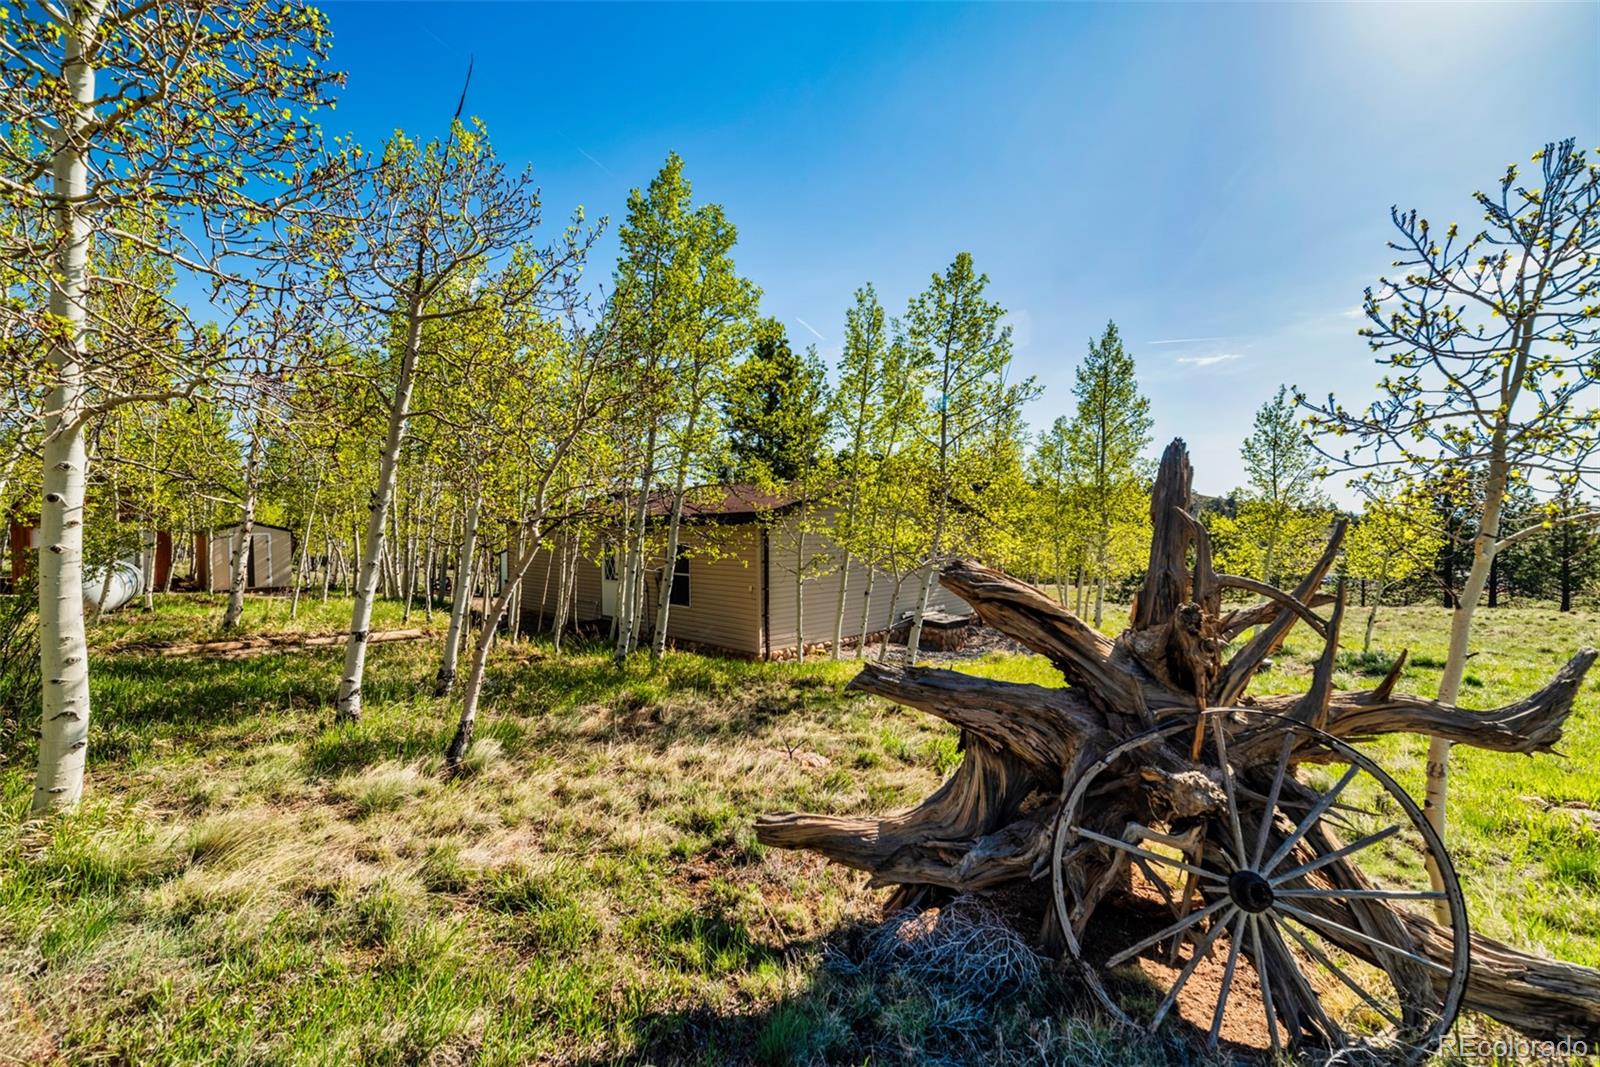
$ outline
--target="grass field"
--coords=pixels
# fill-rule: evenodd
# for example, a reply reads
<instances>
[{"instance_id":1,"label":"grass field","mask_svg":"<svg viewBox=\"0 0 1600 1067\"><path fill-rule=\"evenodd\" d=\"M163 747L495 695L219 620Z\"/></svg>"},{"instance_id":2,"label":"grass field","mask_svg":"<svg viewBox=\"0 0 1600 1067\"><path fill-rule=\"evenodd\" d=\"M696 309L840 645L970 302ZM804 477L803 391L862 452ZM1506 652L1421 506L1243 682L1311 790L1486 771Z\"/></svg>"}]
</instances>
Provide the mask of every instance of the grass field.
<instances>
[{"instance_id":1,"label":"grass field","mask_svg":"<svg viewBox=\"0 0 1600 1067\"><path fill-rule=\"evenodd\" d=\"M437 642L374 646L363 722L331 724L336 649L231 661L166 659L110 648L215 635L219 598L173 596L150 618L129 610L97 628L91 780L80 811L48 822L26 822L31 752L9 753L0 781L0 1062L111 1063L935 1062L1195 1062L1192 1053L1157 1042L1113 1042L1086 1017L1076 993L1048 975L973 1007L899 976L850 965L882 900L860 877L807 856L763 849L752 837L752 818L767 810L882 812L920 800L959 759L954 731L924 715L842 691L854 664L756 664L681 654L616 670L598 647L554 657L538 642L498 651L469 778L445 783L438 773L454 712L428 695ZM1558 759L1457 751L1452 819L1454 853L1478 929L1563 958L1600 966L1600 839L1588 814L1600 809L1600 677L1587 682ZM1462 702L1481 708L1520 698L1544 683L1577 646L1600 638L1600 616L1507 608L1483 614ZM1386 609L1376 643L1385 654L1412 648L1402 687L1430 694L1443 660L1446 613L1436 608ZM1294 691L1308 684L1311 645L1292 641L1257 691ZM962 668L994 676L1056 684L1055 671L1035 656L992 656ZM1424 742L1400 738L1380 746L1382 762L1418 791ZM347 617L348 601L303 605L297 630L336 632ZM1371 685L1388 658L1347 653L1341 685ZM248 629L288 629L284 602L251 598ZM383 605L376 625L398 625L398 605Z\"/></svg>"}]
</instances>

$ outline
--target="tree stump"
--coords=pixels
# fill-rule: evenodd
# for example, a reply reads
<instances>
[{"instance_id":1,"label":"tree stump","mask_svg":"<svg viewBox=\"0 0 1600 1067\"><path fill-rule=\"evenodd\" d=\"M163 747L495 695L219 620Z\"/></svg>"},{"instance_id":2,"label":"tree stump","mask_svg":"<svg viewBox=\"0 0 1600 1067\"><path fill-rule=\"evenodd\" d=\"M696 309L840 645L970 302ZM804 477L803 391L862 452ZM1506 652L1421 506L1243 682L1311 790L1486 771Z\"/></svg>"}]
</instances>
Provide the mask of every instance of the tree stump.
<instances>
[{"instance_id":1,"label":"tree stump","mask_svg":"<svg viewBox=\"0 0 1600 1067\"><path fill-rule=\"evenodd\" d=\"M870 875L870 885L897 887L890 906L933 893L982 891L1049 878L1056 904L1039 917L1046 942L1067 955L1114 1018L1153 1028L1191 1008L1178 993L1195 973L1207 972L1205 1011L1187 1021L1210 1042L1241 1040L1232 1002L1244 1002L1272 1047L1376 1050L1385 1057L1412 1058L1437 1044L1460 1006L1480 1011L1537 1039L1600 1038L1600 971L1537 957L1467 931L1464 906L1442 846L1414 804L1377 763L1349 743L1411 732L1507 753L1551 752L1597 651L1583 648L1540 692L1501 708L1479 713L1394 691L1405 657L1370 691L1340 691L1333 684L1344 598L1322 592L1345 533L1340 522L1319 562L1292 592L1215 571L1206 530L1190 514L1191 472L1185 445L1175 439L1162 458L1152 500L1153 539L1149 565L1126 631L1111 641L1037 590L996 570L961 560L946 567L940 580L970 603L981 620L1051 660L1066 682L1061 689L993 681L947 670L866 666L850 685L960 726L964 760L942 787L912 809L880 819L789 813L758 818L756 836L770 846L810 850ZM1310 627L1324 642L1308 692L1299 696L1249 696L1251 680L1296 624ZM1263 598L1255 607L1223 611L1224 588L1248 590ZM1425 855L1443 864L1443 889L1421 874ZM1444 925L1432 918L1439 906L1452 916ZM1311 609L1332 603L1326 619Z\"/></svg>"}]
</instances>

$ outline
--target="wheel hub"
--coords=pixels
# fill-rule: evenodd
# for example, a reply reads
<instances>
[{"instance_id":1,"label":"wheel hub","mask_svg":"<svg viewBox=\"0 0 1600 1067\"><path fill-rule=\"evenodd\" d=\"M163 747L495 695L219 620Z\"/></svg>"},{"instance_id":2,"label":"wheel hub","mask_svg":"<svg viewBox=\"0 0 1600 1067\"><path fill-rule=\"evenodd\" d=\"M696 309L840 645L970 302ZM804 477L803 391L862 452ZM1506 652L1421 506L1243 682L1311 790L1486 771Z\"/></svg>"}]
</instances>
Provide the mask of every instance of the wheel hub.
<instances>
[{"instance_id":1,"label":"wheel hub","mask_svg":"<svg viewBox=\"0 0 1600 1067\"><path fill-rule=\"evenodd\" d=\"M1233 902L1245 912L1254 914L1263 912L1272 906L1275 898L1271 886L1263 876L1252 870L1238 869L1231 874L1228 881L1228 889Z\"/></svg>"}]
</instances>

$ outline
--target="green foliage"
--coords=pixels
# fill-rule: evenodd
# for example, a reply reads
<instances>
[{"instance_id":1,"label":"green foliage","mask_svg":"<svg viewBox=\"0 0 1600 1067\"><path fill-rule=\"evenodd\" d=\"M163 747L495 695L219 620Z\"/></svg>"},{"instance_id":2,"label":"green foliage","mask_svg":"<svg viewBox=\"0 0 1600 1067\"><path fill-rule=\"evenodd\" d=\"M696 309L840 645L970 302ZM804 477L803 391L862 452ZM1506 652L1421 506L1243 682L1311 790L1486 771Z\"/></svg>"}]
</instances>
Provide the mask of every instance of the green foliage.
<instances>
[{"instance_id":1,"label":"green foliage","mask_svg":"<svg viewBox=\"0 0 1600 1067\"><path fill-rule=\"evenodd\" d=\"M1243 442L1242 455L1250 481L1234 516L1213 515L1211 530L1217 542L1218 564L1226 571L1246 575L1279 586L1293 586L1314 565L1325 545L1332 512L1319 488L1319 457L1303 428L1294 403L1286 387L1280 386L1273 398L1257 410L1251 435Z\"/></svg>"},{"instance_id":2,"label":"green foliage","mask_svg":"<svg viewBox=\"0 0 1600 1067\"><path fill-rule=\"evenodd\" d=\"M917 445L924 451L933 521L927 529L923 557L933 561L984 542L1018 481L998 476L1019 459L1020 407L1037 392L1032 378L1016 383L1008 381L1012 355L1011 326L1004 324L1005 308L987 297L988 275L976 273L971 254L962 251L942 274L934 274L927 289L911 299L905 317L904 352L909 359L908 372L924 396L923 418L917 428Z\"/></svg>"},{"instance_id":3,"label":"green foliage","mask_svg":"<svg viewBox=\"0 0 1600 1067\"><path fill-rule=\"evenodd\" d=\"M1110 321L1100 338L1090 342L1087 356L1077 369L1074 391L1078 406L1064 436L1075 506L1091 515L1083 564L1102 587L1110 577L1136 567L1148 551L1149 469L1141 457L1151 441L1151 420L1148 400L1139 392L1134 358L1126 351L1115 323ZM1101 620L1097 597L1096 622Z\"/></svg>"},{"instance_id":4,"label":"green foliage","mask_svg":"<svg viewBox=\"0 0 1600 1067\"><path fill-rule=\"evenodd\" d=\"M756 325L752 350L730 375L722 402L735 478L791 483L810 473L819 459L830 428L829 403L825 370L813 351L800 354L793 352L781 323L769 318Z\"/></svg>"}]
</instances>

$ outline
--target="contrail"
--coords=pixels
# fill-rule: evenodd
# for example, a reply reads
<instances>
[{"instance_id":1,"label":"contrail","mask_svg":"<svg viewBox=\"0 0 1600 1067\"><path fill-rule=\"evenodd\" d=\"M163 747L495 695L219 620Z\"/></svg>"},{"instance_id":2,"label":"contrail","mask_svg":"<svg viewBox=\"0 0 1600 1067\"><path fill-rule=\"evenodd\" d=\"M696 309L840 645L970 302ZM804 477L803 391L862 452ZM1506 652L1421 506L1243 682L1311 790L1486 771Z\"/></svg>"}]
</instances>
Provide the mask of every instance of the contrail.
<instances>
[{"instance_id":1,"label":"contrail","mask_svg":"<svg viewBox=\"0 0 1600 1067\"><path fill-rule=\"evenodd\" d=\"M601 170L614 178L616 177L615 173L581 147L576 146L578 152Z\"/></svg>"}]
</instances>

